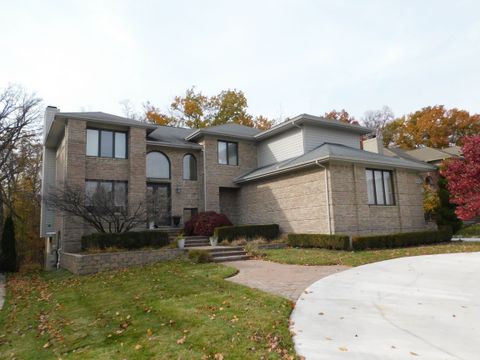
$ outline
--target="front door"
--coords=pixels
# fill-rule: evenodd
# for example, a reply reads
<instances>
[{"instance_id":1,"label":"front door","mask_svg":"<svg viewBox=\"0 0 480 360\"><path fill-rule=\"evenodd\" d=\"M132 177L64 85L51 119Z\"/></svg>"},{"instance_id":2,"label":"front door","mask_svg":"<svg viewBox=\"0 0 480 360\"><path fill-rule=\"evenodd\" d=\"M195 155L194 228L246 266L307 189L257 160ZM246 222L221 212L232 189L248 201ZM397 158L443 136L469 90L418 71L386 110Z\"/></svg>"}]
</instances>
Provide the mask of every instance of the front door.
<instances>
[{"instance_id":1,"label":"front door","mask_svg":"<svg viewBox=\"0 0 480 360\"><path fill-rule=\"evenodd\" d=\"M151 229L153 227L164 226L171 226L171 189L170 184L158 183L147 183L147 201L148 221L148 225Z\"/></svg>"}]
</instances>

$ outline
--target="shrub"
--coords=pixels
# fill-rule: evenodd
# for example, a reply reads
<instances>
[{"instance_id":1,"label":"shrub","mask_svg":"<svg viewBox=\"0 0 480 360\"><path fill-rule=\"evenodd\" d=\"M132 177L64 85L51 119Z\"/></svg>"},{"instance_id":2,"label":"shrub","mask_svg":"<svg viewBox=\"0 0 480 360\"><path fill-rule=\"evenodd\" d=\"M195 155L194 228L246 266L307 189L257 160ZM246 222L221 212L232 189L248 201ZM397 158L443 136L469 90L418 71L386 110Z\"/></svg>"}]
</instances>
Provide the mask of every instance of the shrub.
<instances>
[{"instance_id":1,"label":"shrub","mask_svg":"<svg viewBox=\"0 0 480 360\"><path fill-rule=\"evenodd\" d=\"M439 227L446 226L451 226L454 233L460 230L462 226L462 221L457 217L456 212L456 205L450 202L450 194L448 190L448 183L445 178L441 177L438 182L439 189L438 192L439 202L439 206L436 210L436 222Z\"/></svg>"},{"instance_id":2,"label":"shrub","mask_svg":"<svg viewBox=\"0 0 480 360\"><path fill-rule=\"evenodd\" d=\"M243 225L227 226L219 227L215 228L214 232L214 236L217 237L219 242L226 240L232 241L238 238L254 239L260 237L270 240L277 238L279 235L279 224L268 224L266 225Z\"/></svg>"},{"instance_id":3,"label":"shrub","mask_svg":"<svg viewBox=\"0 0 480 360\"><path fill-rule=\"evenodd\" d=\"M108 248L137 249L144 247L149 247L158 248L163 247L169 244L168 233L160 231L139 231L137 232L115 233L93 233L82 237L81 241L83 250L87 250L90 248L95 248L104 249Z\"/></svg>"},{"instance_id":4,"label":"shrub","mask_svg":"<svg viewBox=\"0 0 480 360\"><path fill-rule=\"evenodd\" d=\"M377 249L388 248L395 248L413 246L431 244L450 241L452 236L452 232L451 227L444 227L437 231L427 231L404 233L381 235L364 236L356 237L352 237L352 244L353 250Z\"/></svg>"},{"instance_id":5,"label":"shrub","mask_svg":"<svg viewBox=\"0 0 480 360\"><path fill-rule=\"evenodd\" d=\"M194 250L189 250L188 255L188 257L192 262L197 263L207 263L211 261L211 257L209 252L210 251L206 250L192 249Z\"/></svg>"},{"instance_id":6,"label":"shrub","mask_svg":"<svg viewBox=\"0 0 480 360\"><path fill-rule=\"evenodd\" d=\"M321 248L341 250L348 250L350 246L349 241L349 236L345 235L339 235L317 234L288 234L288 241L289 245L294 247L313 248Z\"/></svg>"},{"instance_id":7,"label":"shrub","mask_svg":"<svg viewBox=\"0 0 480 360\"><path fill-rule=\"evenodd\" d=\"M228 218L223 214L219 214L213 211L199 213L186 222L184 226L184 232L186 236L209 236L213 235L215 228L219 227L232 225Z\"/></svg>"},{"instance_id":8,"label":"shrub","mask_svg":"<svg viewBox=\"0 0 480 360\"><path fill-rule=\"evenodd\" d=\"M17 259L16 246L15 229L13 220L11 216L8 216L5 221L1 241L1 270L8 272L17 272Z\"/></svg>"}]
</instances>

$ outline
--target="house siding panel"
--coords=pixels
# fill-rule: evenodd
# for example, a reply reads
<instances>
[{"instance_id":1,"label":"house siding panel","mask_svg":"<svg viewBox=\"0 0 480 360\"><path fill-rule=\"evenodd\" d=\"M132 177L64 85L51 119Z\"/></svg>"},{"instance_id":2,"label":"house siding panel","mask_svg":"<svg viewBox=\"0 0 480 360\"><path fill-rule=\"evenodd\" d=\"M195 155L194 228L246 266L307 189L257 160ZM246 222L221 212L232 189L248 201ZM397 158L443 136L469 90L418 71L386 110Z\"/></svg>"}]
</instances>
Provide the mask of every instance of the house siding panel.
<instances>
[{"instance_id":1,"label":"house siding panel","mask_svg":"<svg viewBox=\"0 0 480 360\"><path fill-rule=\"evenodd\" d=\"M302 129L298 128L294 128L286 132L272 137L259 143L257 148L258 158L258 163L259 167L268 165L280 161L299 156L304 153L303 144L303 136Z\"/></svg>"},{"instance_id":2,"label":"house siding panel","mask_svg":"<svg viewBox=\"0 0 480 360\"><path fill-rule=\"evenodd\" d=\"M357 134L335 129L305 125L303 129L304 142L305 146L305 152L309 152L322 144L326 142L333 143L341 144L355 148L360 149L360 136Z\"/></svg>"}]
</instances>

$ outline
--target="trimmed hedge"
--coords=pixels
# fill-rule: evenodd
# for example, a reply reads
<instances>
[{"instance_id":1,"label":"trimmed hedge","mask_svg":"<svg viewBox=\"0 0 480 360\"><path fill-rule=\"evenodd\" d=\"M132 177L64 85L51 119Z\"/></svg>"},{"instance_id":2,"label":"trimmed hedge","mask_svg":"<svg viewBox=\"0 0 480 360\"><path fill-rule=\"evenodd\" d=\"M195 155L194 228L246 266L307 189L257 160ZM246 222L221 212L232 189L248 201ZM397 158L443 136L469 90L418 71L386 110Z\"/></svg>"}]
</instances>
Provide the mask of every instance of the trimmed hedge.
<instances>
[{"instance_id":1,"label":"trimmed hedge","mask_svg":"<svg viewBox=\"0 0 480 360\"><path fill-rule=\"evenodd\" d=\"M345 235L312 234L288 234L288 241L289 245L293 247L312 248L322 248L340 250L349 250L350 245L349 236Z\"/></svg>"},{"instance_id":2,"label":"trimmed hedge","mask_svg":"<svg viewBox=\"0 0 480 360\"><path fill-rule=\"evenodd\" d=\"M217 237L219 242L226 240L231 241L243 237L249 239L260 237L270 240L278 238L280 232L278 224L268 224L266 225L246 225L224 226L215 228L214 232L214 236Z\"/></svg>"},{"instance_id":3,"label":"trimmed hedge","mask_svg":"<svg viewBox=\"0 0 480 360\"><path fill-rule=\"evenodd\" d=\"M352 237L352 244L353 250L377 249L390 248L395 248L413 246L438 243L450 241L452 237L452 230L450 226L436 231L428 231L379 235Z\"/></svg>"},{"instance_id":4,"label":"trimmed hedge","mask_svg":"<svg viewBox=\"0 0 480 360\"><path fill-rule=\"evenodd\" d=\"M83 236L81 240L82 250L86 250L90 248L98 248L103 249L113 247L128 249L138 249L144 247L160 248L169 244L168 233L161 231L140 231L134 232L118 233L94 233Z\"/></svg>"}]
</instances>

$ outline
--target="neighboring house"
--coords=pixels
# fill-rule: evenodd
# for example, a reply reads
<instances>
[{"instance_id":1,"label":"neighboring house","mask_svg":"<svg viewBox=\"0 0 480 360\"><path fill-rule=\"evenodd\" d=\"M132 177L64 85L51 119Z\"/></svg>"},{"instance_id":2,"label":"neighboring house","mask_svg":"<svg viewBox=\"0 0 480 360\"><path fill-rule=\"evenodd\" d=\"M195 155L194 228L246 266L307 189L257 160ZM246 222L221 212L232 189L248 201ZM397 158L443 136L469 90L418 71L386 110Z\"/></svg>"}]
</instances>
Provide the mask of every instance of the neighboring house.
<instances>
[{"instance_id":1,"label":"neighboring house","mask_svg":"<svg viewBox=\"0 0 480 360\"><path fill-rule=\"evenodd\" d=\"M384 148L385 155L390 156L397 156L409 160L416 161L433 165L436 169L424 173L423 176L425 185L431 186L435 189L439 188L437 184L440 176L438 171L443 162L448 159L457 158L462 156L460 146L452 146L447 148L437 149L429 147L424 147L412 150L405 150L395 147Z\"/></svg>"},{"instance_id":2,"label":"neighboring house","mask_svg":"<svg viewBox=\"0 0 480 360\"><path fill-rule=\"evenodd\" d=\"M94 192L100 186L112 192L117 206L124 206L133 201L154 199L155 206L149 209L149 220L145 227L168 227L172 225L172 216L179 215L183 223L197 212L208 210L225 213L233 223L242 224L257 223L278 223L282 231L288 233L325 233L364 234L422 230L426 225L423 218L421 173L435 169L431 165L398 157L385 156L381 145L374 138L365 142L366 151L362 150L361 137L372 131L363 127L303 114L265 131L234 124L230 124L195 130L154 125L99 112L64 113L53 107L47 107L45 115L43 179L42 195L56 188L71 184L85 188L87 192ZM42 205L41 236L60 244L62 251L75 252L80 251L80 237L93 230L76 218Z\"/></svg>"}]
</instances>

